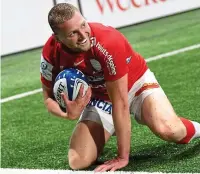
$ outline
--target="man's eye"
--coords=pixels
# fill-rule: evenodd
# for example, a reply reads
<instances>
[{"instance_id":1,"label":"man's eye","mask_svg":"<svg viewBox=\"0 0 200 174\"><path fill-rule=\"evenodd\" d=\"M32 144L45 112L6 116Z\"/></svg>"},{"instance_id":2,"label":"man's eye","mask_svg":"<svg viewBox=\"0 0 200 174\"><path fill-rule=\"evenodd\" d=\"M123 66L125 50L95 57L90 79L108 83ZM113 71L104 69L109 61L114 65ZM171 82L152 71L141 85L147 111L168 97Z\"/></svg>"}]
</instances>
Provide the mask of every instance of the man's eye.
<instances>
[{"instance_id":1,"label":"man's eye","mask_svg":"<svg viewBox=\"0 0 200 174\"><path fill-rule=\"evenodd\" d=\"M86 25L86 23L83 23L82 26L83 29Z\"/></svg>"},{"instance_id":2,"label":"man's eye","mask_svg":"<svg viewBox=\"0 0 200 174\"><path fill-rule=\"evenodd\" d=\"M72 37L76 34L73 32L71 33L67 36Z\"/></svg>"}]
</instances>

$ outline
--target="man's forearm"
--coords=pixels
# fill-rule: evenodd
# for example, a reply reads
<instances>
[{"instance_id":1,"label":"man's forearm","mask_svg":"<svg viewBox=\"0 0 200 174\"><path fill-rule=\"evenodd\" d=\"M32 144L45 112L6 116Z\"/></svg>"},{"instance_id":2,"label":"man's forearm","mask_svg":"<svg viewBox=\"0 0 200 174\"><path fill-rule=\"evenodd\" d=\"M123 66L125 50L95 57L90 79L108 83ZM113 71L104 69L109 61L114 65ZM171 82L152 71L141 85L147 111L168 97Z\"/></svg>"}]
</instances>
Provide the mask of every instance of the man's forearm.
<instances>
[{"instance_id":1,"label":"man's forearm","mask_svg":"<svg viewBox=\"0 0 200 174\"><path fill-rule=\"evenodd\" d=\"M131 130L131 124L129 112L128 107L121 107L121 105L119 106L114 106L113 109L113 117L115 128L117 138L118 150L118 156L123 158L128 159L129 158L130 148Z\"/></svg>"},{"instance_id":2,"label":"man's forearm","mask_svg":"<svg viewBox=\"0 0 200 174\"><path fill-rule=\"evenodd\" d=\"M63 112L57 102L50 98L47 98L44 103L45 103L45 105L48 111L49 112L54 115L59 117L66 118L68 117L66 116L67 114Z\"/></svg>"}]
</instances>

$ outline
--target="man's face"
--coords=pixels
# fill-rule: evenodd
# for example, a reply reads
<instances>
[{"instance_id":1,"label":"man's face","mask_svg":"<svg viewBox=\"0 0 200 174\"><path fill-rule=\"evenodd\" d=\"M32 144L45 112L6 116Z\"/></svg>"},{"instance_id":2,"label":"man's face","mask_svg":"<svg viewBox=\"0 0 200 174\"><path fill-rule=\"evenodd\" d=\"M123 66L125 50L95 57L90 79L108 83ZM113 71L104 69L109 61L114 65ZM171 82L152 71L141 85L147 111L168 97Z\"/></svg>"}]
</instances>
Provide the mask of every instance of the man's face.
<instances>
[{"instance_id":1,"label":"man's face","mask_svg":"<svg viewBox=\"0 0 200 174\"><path fill-rule=\"evenodd\" d=\"M89 50L90 48L90 35L91 31L89 25L80 13L81 12L76 11L74 15L71 19L66 21L62 24L58 25L58 31L57 36L59 40L60 41L66 46L73 51L78 52L84 52Z\"/></svg>"}]
</instances>

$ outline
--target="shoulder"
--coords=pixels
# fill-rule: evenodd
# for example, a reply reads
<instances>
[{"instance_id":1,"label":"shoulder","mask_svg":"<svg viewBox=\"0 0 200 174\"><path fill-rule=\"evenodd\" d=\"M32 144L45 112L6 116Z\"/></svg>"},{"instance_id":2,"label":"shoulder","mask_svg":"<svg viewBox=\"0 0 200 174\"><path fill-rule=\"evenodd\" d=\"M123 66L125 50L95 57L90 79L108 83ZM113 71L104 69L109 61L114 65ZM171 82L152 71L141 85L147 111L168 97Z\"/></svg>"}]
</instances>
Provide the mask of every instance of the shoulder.
<instances>
[{"instance_id":1,"label":"shoulder","mask_svg":"<svg viewBox=\"0 0 200 174\"><path fill-rule=\"evenodd\" d=\"M51 35L46 42L43 48L44 49L49 49L55 47L57 43L55 36L56 35Z\"/></svg>"},{"instance_id":2,"label":"shoulder","mask_svg":"<svg viewBox=\"0 0 200 174\"><path fill-rule=\"evenodd\" d=\"M44 58L49 59L52 57L54 57L56 53L58 48L59 48L59 44L60 45L58 41L56 40L55 35L52 35L52 37L51 35L45 44L42 50L42 54Z\"/></svg>"},{"instance_id":3,"label":"shoulder","mask_svg":"<svg viewBox=\"0 0 200 174\"><path fill-rule=\"evenodd\" d=\"M95 38L96 42L102 44L100 45L109 46L107 47L111 46L112 47L118 45L124 45L125 42L128 43L127 39L125 37L121 32L114 28L113 27L104 25L100 23L89 23L89 24L91 28L92 37Z\"/></svg>"},{"instance_id":4,"label":"shoulder","mask_svg":"<svg viewBox=\"0 0 200 174\"><path fill-rule=\"evenodd\" d=\"M106 54L117 54L117 52L122 51L126 51L127 49L131 49L131 47L128 41L122 33L121 33L116 29L110 26L105 26L101 24L95 24L95 27L91 27L92 32L92 47L96 55L103 56Z\"/></svg>"},{"instance_id":5,"label":"shoulder","mask_svg":"<svg viewBox=\"0 0 200 174\"><path fill-rule=\"evenodd\" d=\"M112 37L113 38L117 36L120 37L121 35L121 33L116 29L110 26L104 25L100 23L89 23L89 24L91 28L92 35L97 38L103 40L103 39L107 40L111 40L108 38Z\"/></svg>"}]
</instances>

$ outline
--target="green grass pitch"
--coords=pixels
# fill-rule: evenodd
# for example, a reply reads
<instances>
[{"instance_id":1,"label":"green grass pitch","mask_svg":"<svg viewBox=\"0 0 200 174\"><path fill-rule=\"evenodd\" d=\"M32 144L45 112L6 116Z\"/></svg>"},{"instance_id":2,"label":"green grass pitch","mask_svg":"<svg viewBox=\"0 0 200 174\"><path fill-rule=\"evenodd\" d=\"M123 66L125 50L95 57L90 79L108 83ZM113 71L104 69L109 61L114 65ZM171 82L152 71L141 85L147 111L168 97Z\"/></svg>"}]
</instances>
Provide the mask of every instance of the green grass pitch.
<instances>
[{"instance_id":1,"label":"green grass pitch","mask_svg":"<svg viewBox=\"0 0 200 174\"><path fill-rule=\"evenodd\" d=\"M70 121L54 117L48 114L43 103L42 94L40 93L34 95L1 104L1 168L8 168L53 169L70 169L67 160L67 153L70 136L76 123L75 121ZM123 171L169 172L200 172L200 139L192 141L189 145L180 145L164 142L151 133L147 127L138 124L132 119L132 136L130 162L128 166L123 169ZM155 74L158 80L165 91L176 111L180 115L190 119L200 122L200 49L196 49L166 58L148 63L149 67ZM200 43L199 30L200 32L200 9L193 11L125 28L120 29L129 40L135 50L139 52L146 58ZM5 57L1 61L1 98L5 98L17 94L33 90L41 87L39 72L40 57L41 49L36 50ZM112 137L106 146L100 158L101 161L107 160L113 158L116 153L116 138ZM93 166L87 170L93 170Z\"/></svg>"}]
</instances>

